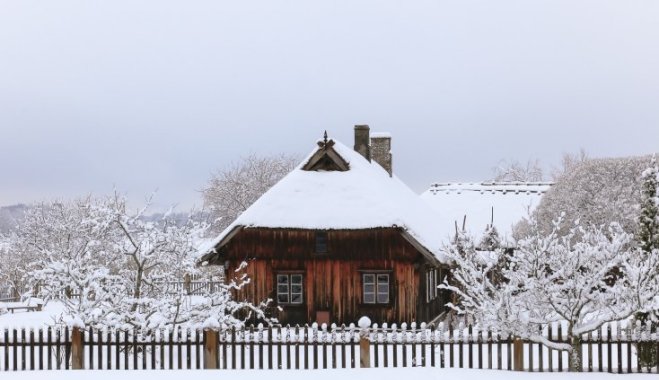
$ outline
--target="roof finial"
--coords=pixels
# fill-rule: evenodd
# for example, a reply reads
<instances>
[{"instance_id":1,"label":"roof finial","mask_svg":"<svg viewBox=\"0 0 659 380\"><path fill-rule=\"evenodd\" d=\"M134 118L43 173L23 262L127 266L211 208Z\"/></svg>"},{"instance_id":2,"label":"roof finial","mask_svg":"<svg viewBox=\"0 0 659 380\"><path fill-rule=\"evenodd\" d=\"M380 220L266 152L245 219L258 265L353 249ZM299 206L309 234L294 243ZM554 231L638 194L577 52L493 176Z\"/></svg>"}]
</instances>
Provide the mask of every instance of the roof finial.
<instances>
[{"instance_id":1,"label":"roof finial","mask_svg":"<svg viewBox=\"0 0 659 380\"><path fill-rule=\"evenodd\" d=\"M327 132L325 129L324 134L324 142L325 146L327 144L328 138Z\"/></svg>"}]
</instances>

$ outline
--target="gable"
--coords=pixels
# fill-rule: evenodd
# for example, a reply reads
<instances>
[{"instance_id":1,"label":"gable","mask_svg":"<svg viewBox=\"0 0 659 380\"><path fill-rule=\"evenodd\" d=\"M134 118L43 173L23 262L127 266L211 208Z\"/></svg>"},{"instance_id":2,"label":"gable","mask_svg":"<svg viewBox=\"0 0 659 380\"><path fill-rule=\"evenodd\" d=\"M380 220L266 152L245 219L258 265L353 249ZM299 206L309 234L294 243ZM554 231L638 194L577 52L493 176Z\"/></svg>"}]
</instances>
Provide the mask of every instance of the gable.
<instances>
[{"instance_id":1,"label":"gable","mask_svg":"<svg viewBox=\"0 0 659 380\"><path fill-rule=\"evenodd\" d=\"M325 140L318 142L319 148L309 159L301 169L305 171L345 171L349 170L349 165L333 148L334 144L334 140L327 140L327 136L325 133Z\"/></svg>"}]
</instances>

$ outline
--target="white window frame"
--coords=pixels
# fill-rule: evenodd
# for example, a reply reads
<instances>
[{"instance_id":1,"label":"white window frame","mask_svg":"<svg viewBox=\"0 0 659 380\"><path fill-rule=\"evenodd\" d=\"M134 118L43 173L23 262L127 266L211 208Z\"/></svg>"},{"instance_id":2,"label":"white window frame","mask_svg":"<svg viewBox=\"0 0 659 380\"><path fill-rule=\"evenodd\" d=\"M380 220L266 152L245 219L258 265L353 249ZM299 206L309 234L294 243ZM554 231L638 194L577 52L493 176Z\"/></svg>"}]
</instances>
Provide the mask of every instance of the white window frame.
<instances>
[{"instance_id":1,"label":"white window frame","mask_svg":"<svg viewBox=\"0 0 659 380\"><path fill-rule=\"evenodd\" d=\"M276 298L278 304L299 305L304 303L304 276L300 273L278 273L276 276ZM296 287L299 286L299 291L294 291L294 287Z\"/></svg>"},{"instance_id":2,"label":"white window frame","mask_svg":"<svg viewBox=\"0 0 659 380\"><path fill-rule=\"evenodd\" d=\"M365 304L390 304L390 273L362 273L362 295L363 297L362 302ZM372 291L367 291L368 286L372 287Z\"/></svg>"}]
</instances>

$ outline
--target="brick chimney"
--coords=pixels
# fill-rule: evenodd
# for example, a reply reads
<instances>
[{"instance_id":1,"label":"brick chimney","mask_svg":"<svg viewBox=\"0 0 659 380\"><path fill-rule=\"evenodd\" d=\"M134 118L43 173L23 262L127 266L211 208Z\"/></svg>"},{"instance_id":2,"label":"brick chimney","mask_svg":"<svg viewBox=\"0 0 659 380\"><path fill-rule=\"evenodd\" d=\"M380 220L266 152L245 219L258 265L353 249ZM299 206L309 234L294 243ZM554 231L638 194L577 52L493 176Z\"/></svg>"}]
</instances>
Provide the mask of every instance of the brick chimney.
<instances>
[{"instance_id":1,"label":"brick chimney","mask_svg":"<svg viewBox=\"0 0 659 380\"><path fill-rule=\"evenodd\" d=\"M368 125L354 125L354 150L360 154L370 162L371 160L370 144L369 131L370 130Z\"/></svg>"},{"instance_id":2,"label":"brick chimney","mask_svg":"<svg viewBox=\"0 0 659 380\"><path fill-rule=\"evenodd\" d=\"M378 163L381 166L392 176L392 165L391 142L391 134L384 132L386 133L373 133L370 138L371 152L372 159Z\"/></svg>"}]
</instances>

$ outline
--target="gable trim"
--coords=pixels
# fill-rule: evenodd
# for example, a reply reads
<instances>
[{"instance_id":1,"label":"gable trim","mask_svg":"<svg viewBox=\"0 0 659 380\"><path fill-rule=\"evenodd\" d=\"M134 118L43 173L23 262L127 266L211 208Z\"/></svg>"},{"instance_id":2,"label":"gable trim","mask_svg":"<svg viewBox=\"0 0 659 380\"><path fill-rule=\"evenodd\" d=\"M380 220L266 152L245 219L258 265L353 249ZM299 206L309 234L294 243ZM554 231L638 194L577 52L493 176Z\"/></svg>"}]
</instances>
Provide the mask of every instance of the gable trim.
<instances>
[{"instance_id":1,"label":"gable trim","mask_svg":"<svg viewBox=\"0 0 659 380\"><path fill-rule=\"evenodd\" d=\"M334 143L332 139L325 143L323 142L319 142L319 148L310 158L302 168L302 170L309 171L326 170L345 171L349 171L349 165L333 148ZM329 160L332 165L327 165L327 160Z\"/></svg>"}]
</instances>

